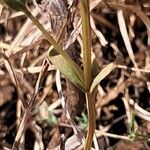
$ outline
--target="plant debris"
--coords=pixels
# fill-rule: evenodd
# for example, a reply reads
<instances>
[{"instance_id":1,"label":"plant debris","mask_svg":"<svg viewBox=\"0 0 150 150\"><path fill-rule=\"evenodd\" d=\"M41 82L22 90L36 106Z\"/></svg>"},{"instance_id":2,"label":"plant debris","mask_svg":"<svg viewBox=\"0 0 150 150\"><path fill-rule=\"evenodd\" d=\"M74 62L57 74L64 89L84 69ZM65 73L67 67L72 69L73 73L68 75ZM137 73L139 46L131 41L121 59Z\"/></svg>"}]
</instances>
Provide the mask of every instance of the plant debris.
<instances>
[{"instance_id":1,"label":"plant debris","mask_svg":"<svg viewBox=\"0 0 150 150\"><path fill-rule=\"evenodd\" d=\"M6 5L0 3L0 140L0 149L8 149L17 148L23 150L42 150L46 149L51 150L75 150L79 150L83 149L86 135L88 118L87 113L85 96L83 92L79 89L62 74L60 74L60 70L48 60L49 51L52 47L42 34L22 12L17 12L8 8ZM106 71L106 75L99 77L104 79L99 83L96 77L91 91L95 88L95 84L98 84L95 103L96 113L96 128L93 140L92 149L122 150L133 149L140 150L150 149L150 88L150 2L147 0L127 0L123 1L119 0L90 0L90 16L91 32L92 52L91 57L95 71L93 77L97 75L99 70ZM31 12L40 22L43 26L64 49L73 61L83 70L82 32L81 27L80 8L77 1L73 0L34 0L26 2ZM58 59L53 60L60 64L61 59L56 58ZM69 67L69 62L66 63Z\"/></svg>"}]
</instances>

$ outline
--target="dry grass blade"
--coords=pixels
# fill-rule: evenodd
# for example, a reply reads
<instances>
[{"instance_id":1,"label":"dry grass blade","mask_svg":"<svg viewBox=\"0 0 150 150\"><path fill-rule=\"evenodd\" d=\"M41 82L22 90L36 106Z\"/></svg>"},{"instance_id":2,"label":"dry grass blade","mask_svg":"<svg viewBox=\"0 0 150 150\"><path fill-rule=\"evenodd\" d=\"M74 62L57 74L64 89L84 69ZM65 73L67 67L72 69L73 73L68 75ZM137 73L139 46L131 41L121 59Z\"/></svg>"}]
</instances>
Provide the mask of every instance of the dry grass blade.
<instances>
[{"instance_id":1,"label":"dry grass blade","mask_svg":"<svg viewBox=\"0 0 150 150\"><path fill-rule=\"evenodd\" d=\"M29 19L27 19L26 23L25 23L16 37L11 44L11 45L10 49L6 52L6 55L9 57L13 52L14 54L14 47L19 47L19 46L24 38L26 34L27 31L32 24L32 21ZM34 15L37 15L39 10L37 9L36 8L33 12Z\"/></svg>"},{"instance_id":2,"label":"dry grass blade","mask_svg":"<svg viewBox=\"0 0 150 150\"><path fill-rule=\"evenodd\" d=\"M28 118L31 114L30 113L32 112L26 111L25 112L25 113L23 117L20 125L16 136L15 139L14 143L13 144L12 150L16 150L16 149L18 146L20 142L21 137L23 136L27 127L28 119Z\"/></svg>"},{"instance_id":3,"label":"dry grass blade","mask_svg":"<svg viewBox=\"0 0 150 150\"><path fill-rule=\"evenodd\" d=\"M91 12L91 15L97 24L98 22L99 25L103 25L107 27L113 31L118 32L118 30L109 20L105 19L106 18L102 16L102 15Z\"/></svg>"},{"instance_id":4,"label":"dry grass blade","mask_svg":"<svg viewBox=\"0 0 150 150\"><path fill-rule=\"evenodd\" d=\"M0 17L2 12L3 6L0 2Z\"/></svg>"},{"instance_id":5,"label":"dry grass blade","mask_svg":"<svg viewBox=\"0 0 150 150\"><path fill-rule=\"evenodd\" d=\"M17 17L23 16L25 14L22 12L17 12L9 16L9 18L5 19L1 19L0 22L0 24L4 23L4 22L9 20L12 19L13 19ZM0 12L0 14L1 14L1 13Z\"/></svg>"},{"instance_id":6,"label":"dry grass blade","mask_svg":"<svg viewBox=\"0 0 150 150\"><path fill-rule=\"evenodd\" d=\"M30 51L38 45L40 45L41 41L42 43L43 38L41 38L37 40L30 45L28 46L23 47L25 48L20 47L16 47L16 46L12 49L14 49L13 54L12 53L9 57L9 60L14 60L20 57L21 54L22 56L22 54ZM0 42L0 48L5 49L6 49L6 54L8 49L8 52L11 48L11 45L13 44L9 45L3 42ZM0 68L2 68L3 67L3 63L5 62L1 61L0 62Z\"/></svg>"},{"instance_id":7,"label":"dry grass blade","mask_svg":"<svg viewBox=\"0 0 150 150\"><path fill-rule=\"evenodd\" d=\"M122 65L118 65L115 67L127 70L131 70L136 72L140 71L142 74L142 72L145 73L150 73L150 70L146 69L142 69L132 68Z\"/></svg>"},{"instance_id":8,"label":"dry grass blade","mask_svg":"<svg viewBox=\"0 0 150 150\"><path fill-rule=\"evenodd\" d=\"M66 50L69 46L70 45L75 41L77 37L81 32L81 19L80 19L77 24L75 28L72 32L69 38L69 39L66 44L65 48ZM90 6L90 11L91 11L101 2L103 1L101 0L96 0L91 2L89 8Z\"/></svg>"},{"instance_id":9,"label":"dry grass blade","mask_svg":"<svg viewBox=\"0 0 150 150\"><path fill-rule=\"evenodd\" d=\"M93 139L94 142L95 150L101 150L99 148L97 138L95 133L94 136L94 141Z\"/></svg>"},{"instance_id":10,"label":"dry grass blade","mask_svg":"<svg viewBox=\"0 0 150 150\"><path fill-rule=\"evenodd\" d=\"M59 106L61 105L61 99L58 99L58 100L51 104L48 108L49 111L51 112Z\"/></svg>"},{"instance_id":11,"label":"dry grass blade","mask_svg":"<svg viewBox=\"0 0 150 150\"><path fill-rule=\"evenodd\" d=\"M140 11L142 10L138 8L138 7L130 5L124 5L126 4L123 5L116 3L107 2L108 5L113 8L120 9L124 10L124 11L128 10L136 14L143 22L147 28L148 41L148 45L150 45L150 19L143 13L145 12Z\"/></svg>"},{"instance_id":12,"label":"dry grass blade","mask_svg":"<svg viewBox=\"0 0 150 150\"><path fill-rule=\"evenodd\" d=\"M131 44L129 38L126 27L125 22L123 15L123 13L120 9L120 12L119 10L117 14L118 16L118 20L119 26L121 33L122 36L127 50L130 58L132 61L136 69L137 68L138 70L137 62L136 64L135 59Z\"/></svg>"},{"instance_id":13,"label":"dry grass blade","mask_svg":"<svg viewBox=\"0 0 150 150\"><path fill-rule=\"evenodd\" d=\"M49 65L47 62L47 60L44 60L42 66L42 70L40 72L35 86L33 96L29 103L29 109L35 108L39 106L42 102L41 100L40 103L36 102L36 97L42 85L43 81L48 69Z\"/></svg>"},{"instance_id":14,"label":"dry grass blade","mask_svg":"<svg viewBox=\"0 0 150 150\"><path fill-rule=\"evenodd\" d=\"M56 85L59 97L61 101L62 108L64 109L64 112L67 118L67 119L71 119L70 115L65 103L65 96L64 98L61 85L61 81L60 78L61 80L60 73L60 72L57 68L56 73Z\"/></svg>"},{"instance_id":15,"label":"dry grass blade","mask_svg":"<svg viewBox=\"0 0 150 150\"><path fill-rule=\"evenodd\" d=\"M8 71L13 83L15 84L18 92L18 94L21 100L24 107L25 109L26 107L27 106L25 101L23 97L23 95L19 82L18 77L15 71L15 70L12 65L10 61L9 62L9 58L5 55L3 53L4 60L5 58L4 63L7 70Z\"/></svg>"},{"instance_id":16,"label":"dry grass blade","mask_svg":"<svg viewBox=\"0 0 150 150\"><path fill-rule=\"evenodd\" d=\"M142 108L135 102L131 99L129 99L129 103L134 109L135 110L135 114L141 118L147 121L150 121L150 112L147 111Z\"/></svg>"},{"instance_id":17,"label":"dry grass blade","mask_svg":"<svg viewBox=\"0 0 150 150\"><path fill-rule=\"evenodd\" d=\"M128 118L128 123L130 123L132 118L131 109L130 107L128 98L124 97L122 99L126 110L127 120Z\"/></svg>"},{"instance_id":18,"label":"dry grass blade","mask_svg":"<svg viewBox=\"0 0 150 150\"><path fill-rule=\"evenodd\" d=\"M39 89L43 80L45 75L48 68L48 64L45 65L45 61L44 60L43 67L43 68L39 75L34 91L33 95L28 105L25 110L25 112L23 116L23 118L20 125L16 136L15 139L12 150L15 150L18 145L20 142L20 140L25 131L27 127L27 125L29 126L31 124L30 119L32 117L34 110L36 107L37 102L36 101L36 97L39 91Z\"/></svg>"},{"instance_id":19,"label":"dry grass blade","mask_svg":"<svg viewBox=\"0 0 150 150\"><path fill-rule=\"evenodd\" d=\"M42 70L40 71L38 79L36 83L35 90L35 94L38 93L39 90L42 83L44 79L44 75L45 76L48 69L49 65L47 62L47 60L44 60L42 66Z\"/></svg>"},{"instance_id":20,"label":"dry grass blade","mask_svg":"<svg viewBox=\"0 0 150 150\"><path fill-rule=\"evenodd\" d=\"M32 121L30 127L34 133L34 134L36 138L35 144L37 141L38 147L39 148L35 147L35 150L39 149L40 150L44 150L44 145L42 139L42 132L41 128L37 125L35 121Z\"/></svg>"},{"instance_id":21,"label":"dry grass blade","mask_svg":"<svg viewBox=\"0 0 150 150\"><path fill-rule=\"evenodd\" d=\"M97 5L98 7L98 3L99 4L103 1L101 0L95 0L91 2L90 5L90 11L93 10Z\"/></svg>"},{"instance_id":22,"label":"dry grass blade","mask_svg":"<svg viewBox=\"0 0 150 150\"><path fill-rule=\"evenodd\" d=\"M103 34L98 30L97 31L96 26L93 18L91 15L90 19L91 27L94 32L98 38L102 46L106 46L108 43L108 42L105 38Z\"/></svg>"},{"instance_id":23,"label":"dry grass blade","mask_svg":"<svg viewBox=\"0 0 150 150\"><path fill-rule=\"evenodd\" d=\"M22 70L24 73L28 73L33 74L38 73L42 71L42 66L38 66L34 67L30 67L24 68ZM53 66L50 66L48 67L48 71L56 70L56 67L52 65ZM17 70L20 71L20 69Z\"/></svg>"},{"instance_id":24,"label":"dry grass blade","mask_svg":"<svg viewBox=\"0 0 150 150\"><path fill-rule=\"evenodd\" d=\"M47 95L48 97L48 94L52 87L52 83L53 77L51 74L47 77L46 84L46 85L43 91L43 94L36 105L39 106L40 106L41 103L42 105L42 101L43 103L46 97Z\"/></svg>"},{"instance_id":25,"label":"dry grass blade","mask_svg":"<svg viewBox=\"0 0 150 150\"><path fill-rule=\"evenodd\" d=\"M73 0L27 0L26 6L21 5L23 12L15 12L16 8L9 6L15 10L10 9L1 3L3 0L0 0L0 53L0 85L0 149L21 149L38 150L51 149L55 150L64 149L69 150L73 149L77 150L122 149L136 149L140 145L139 149L149 149L150 117L149 107L150 103L150 53L149 49L150 45L150 1L118 0L81 0L77 1ZM17 2L17 8L21 0L4 0L10 4ZM84 5L81 9L79 3ZM131 141L131 138L135 140L137 142ZM125 144L120 148L121 143ZM134 144L133 148L130 144ZM27 16L32 20L30 21Z\"/></svg>"},{"instance_id":26,"label":"dry grass blade","mask_svg":"<svg viewBox=\"0 0 150 150\"><path fill-rule=\"evenodd\" d=\"M106 133L104 131L104 133L100 131L97 131L96 133L97 137L99 137L103 135L104 136L110 137L113 138L126 140L130 140L130 138L126 136L116 135L118 134Z\"/></svg>"}]
</instances>

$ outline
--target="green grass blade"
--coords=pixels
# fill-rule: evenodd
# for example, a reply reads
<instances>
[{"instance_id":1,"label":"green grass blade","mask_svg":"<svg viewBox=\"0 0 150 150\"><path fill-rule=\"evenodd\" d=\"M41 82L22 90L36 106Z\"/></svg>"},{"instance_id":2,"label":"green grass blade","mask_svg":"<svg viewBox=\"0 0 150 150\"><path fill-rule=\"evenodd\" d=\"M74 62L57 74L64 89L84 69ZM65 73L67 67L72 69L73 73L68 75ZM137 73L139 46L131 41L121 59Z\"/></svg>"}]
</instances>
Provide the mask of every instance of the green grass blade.
<instances>
[{"instance_id":1,"label":"green grass blade","mask_svg":"<svg viewBox=\"0 0 150 150\"><path fill-rule=\"evenodd\" d=\"M53 49L49 52L49 58L52 63L56 65L56 67L60 70L62 74L72 82L74 83L74 85L84 92L85 91L84 82L84 76L83 72L79 67L78 65L74 63L74 66L72 66L72 63L66 59L65 60L64 56L58 53L57 50Z\"/></svg>"},{"instance_id":2,"label":"green grass blade","mask_svg":"<svg viewBox=\"0 0 150 150\"><path fill-rule=\"evenodd\" d=\"M115 64L117 63L113 62L109 64L100 71L93 81L90 89L90 93L92 93L92 92L95 88L100 82L102 80L115 68Z\"/></svg>"},{"instance_id":3,"label":"green grass blade","mask_svg":"<svg viewBox=\"0 0 150 150\"><path fill-rule=\"evenodd\" d=\"M12 9L13 9L17 11L21 11L26 9L26 5L24 4L26 4L26 0L4 0L0 3L4 2Z\"/></svg>"}]
</instances>

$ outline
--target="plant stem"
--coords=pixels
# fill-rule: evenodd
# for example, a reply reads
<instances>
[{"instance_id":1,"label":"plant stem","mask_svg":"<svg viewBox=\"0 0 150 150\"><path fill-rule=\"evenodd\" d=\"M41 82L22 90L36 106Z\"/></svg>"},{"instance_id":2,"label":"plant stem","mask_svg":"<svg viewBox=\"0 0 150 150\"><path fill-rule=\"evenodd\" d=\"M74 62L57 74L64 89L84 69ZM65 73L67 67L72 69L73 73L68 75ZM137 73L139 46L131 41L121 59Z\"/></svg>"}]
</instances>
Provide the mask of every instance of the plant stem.
<instances>
[{"instance_id":1,"label":"plant stem","mask_svg":"<svg viewBox=\"0 0 150 150\"><path fill-rule=\"evenodd\" d=\"M90 24L90 17L89 4L89 0L80 0L80 5L82 21L82 31L83 49L83 61L84 71L85 87L87 91L85 94L86 94L86 100L88 115L88 129L87 134L86 141L85 145L84 150L90 150L92 145L93 137L95 129L95 101L94 103L95 97L95 92L94 90L91 94L90 92L90 89L92 80L91 73L91 47Z\"/></svg>"},{"instance_id":2,"label":"plant stem","mask_svg":"<svg viewBox=\"0 0 150 150\"><path fill-rule=\"evenodd\" d=\"M90 150L91 148L92 143L93 139L93 137L95 130L95 91L91 93L87 92L89 93L86 93L86 99L88 114L88 121L89 119L88 124L88 129L87 134L86 141L85 145L84 150Z\"/></svg>"},{"instance_id":3,"label":"plant stem","mask_svg":"<svg viewBox=\"0 0 150 150\"><path fill-rule=\"evenodd\" d=\"M61 54L64 56L65 55L67 55L67 56L64 57L69 57L65 52L64 52L62 47L58 44L56 40L54 40L54 39L50 34L50 33L46 31L42 24L40 23L36 17L35 18L27 8L26 10L22 10L32 21L38 28L43 34L45 36L49 43L53 45L54 46L54 50L55 49Z\"/></svg>"},{"instance_id":4,"label":"plant stem","mask_svg":"<svg viewBox=\"0 0 150 150\"><path fill-rule=\"evenodd\" d=\"M91 84L91 46L90 29L90 17L89 4L89 0L80 0L80 5L82 20L82 31L83 47L83 58L84 72L85 82L85 86L87 90L88 91L89 91Z\"/></svg>"}]
</instances>

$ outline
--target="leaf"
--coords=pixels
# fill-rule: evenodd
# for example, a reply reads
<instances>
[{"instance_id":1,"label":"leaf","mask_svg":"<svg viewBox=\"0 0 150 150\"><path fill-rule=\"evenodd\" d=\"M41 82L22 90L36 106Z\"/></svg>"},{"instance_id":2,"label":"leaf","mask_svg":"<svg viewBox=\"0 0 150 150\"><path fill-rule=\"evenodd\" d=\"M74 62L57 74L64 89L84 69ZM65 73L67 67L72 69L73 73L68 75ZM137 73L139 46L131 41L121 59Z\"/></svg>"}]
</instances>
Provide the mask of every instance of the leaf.
<instances>
[{"instance_id":1,"label":"leaf","mask_svg":"<svg viewBox=\"0 0 150 150\"><path fill-rule=\"evenodd\" d=\"M90 93L92 93L92 92L95 88L100 82L102 80L115 68L115 62L113 62L109 64L100 71L93 81L90 89Z\"/></svg>"},{"instance_id":2,"label":"leaf","mask_svg":"<svg viewBox=\"0 0 150 150\"><path fill-rule=\"evenodd\" d=\"M96 76L97 76L100 71L100 69L95 58L94 57L94 61L93 59L91 70L93 80Z\"/></svg>"},{"instance_id":3,"label":"leaf","mask_svg":"<svg viewBox=\"0 0 150 150\"><path fill-rule=\"evenodd\" d=\"M78 117L77 115L76 119L79 123L79 125L81 129L86 129L88 124L88 118L86 114L84 112L83 114L82 112L81 117Z\"/></svg>"},{"instance_id":4,"label":"leaf","mask_svg":"<svg viewBox=\"0 0 150 150\"><path fill-rule=\"evenodd\" d=\"M18 11L26 10L26 4L25 6L26 0L2 0L12 9Z\"/></svg>"},{"instance_id":5,"label":"leaf","mask_svg":"<svg viewBox=\"0 0 150 150\"><path fill-rule=\"evenodd\" d=\"M83 72L79 66L74 62L58 43L51 35L52 34L49 34L38 20L37 18L32 15L28 9L23 12L33 21L33 22L43 34L51 45L55 48L51 50L49 54L49 58L53 63L53 64L57 66L58 69L71 81L80 89L83 91L85 91L84 80L84 76Z\"/></svg>"},{"instance_id":6,"label":"leaf","mask_svg":"<svg viewBox=\"0 0 150 150\"><path fill-rule=\"evenodd\" d=\"M64 56L58 53L57 50L53 49L49 52L49 58L52 63L60 70L62 74L72 82L74 83L74 85L84 92L85 91L84 80L84 76L83 72L77 64L70 59L70 60L64 58Z\"/></svg>"}]
</instances>

